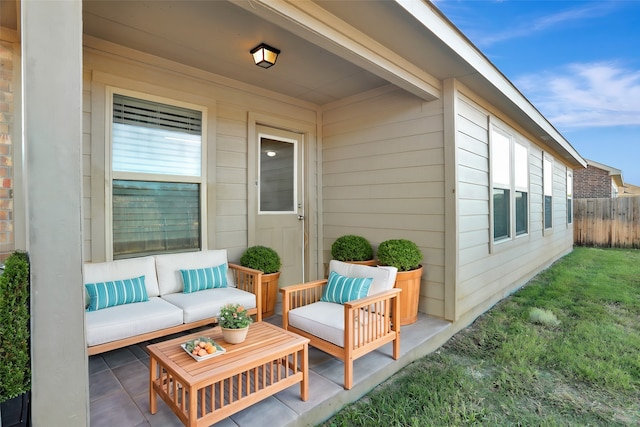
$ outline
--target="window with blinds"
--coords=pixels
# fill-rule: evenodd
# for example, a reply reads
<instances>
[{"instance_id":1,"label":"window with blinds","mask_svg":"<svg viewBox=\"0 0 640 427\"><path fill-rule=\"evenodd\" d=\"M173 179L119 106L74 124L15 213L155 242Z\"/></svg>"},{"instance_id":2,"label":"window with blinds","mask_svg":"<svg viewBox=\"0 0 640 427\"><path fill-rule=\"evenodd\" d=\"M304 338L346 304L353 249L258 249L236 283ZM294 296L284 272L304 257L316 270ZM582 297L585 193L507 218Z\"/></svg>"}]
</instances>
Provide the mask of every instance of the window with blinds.
<instances>
[{"instance_id":1,"label":"window with blinds","mask_svg":"<svg viewBox=\"0 0 640 427\"><path fill-rule=\"evenodd\" d=\"M543 181L544 203L544 229L552 228L552 221L553 217L552 212L553 179L553 165L551 160L544 155L543 162Z\"/></svg>"},{"instance_id":2,"label":"window with blinds","mask_svg":"<svg viewBox=\"0 0 640 427\"><path fill-rule=\"evenodd\" d=\"M185 108L122 95L113 94L112 150L112 221L113 255L115 259L167 252L196 250L201 248L202 136L202 111Z\"/></svg>"},{"instance_id":3,"label":"window with blinds","mask_svg":"<svg viewBox=\"0 0 640 427\"><path fill-rule=\"evenodd\" d=\"M520 236L527 235L529 231L529 196L529 158L528 147L517 140L515 134L492 124L490 134L491 171L493 192L492 196L493 242L502 242L512 240Z\"/></svg>"}]
</instances>

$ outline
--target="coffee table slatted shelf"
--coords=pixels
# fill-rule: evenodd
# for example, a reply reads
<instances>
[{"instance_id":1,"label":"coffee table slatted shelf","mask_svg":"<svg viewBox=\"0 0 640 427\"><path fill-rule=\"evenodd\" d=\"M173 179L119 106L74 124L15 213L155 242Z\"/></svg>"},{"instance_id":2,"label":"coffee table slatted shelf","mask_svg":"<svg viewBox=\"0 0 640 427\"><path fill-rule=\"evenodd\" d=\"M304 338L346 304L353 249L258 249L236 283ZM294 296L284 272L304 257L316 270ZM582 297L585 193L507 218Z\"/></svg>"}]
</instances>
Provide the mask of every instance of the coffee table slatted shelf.
<instances>
[{"instance_id":1,"label":"coffee table slatted shelf","mask_svg":"<svg viewBox=\"0 0 640 427\"><path fill-rule=\"evenodd\" d=\"M246 340L240 344L229 344L224 341L219 327L168 341L147 346L150 356L150 413L157 413L157 396L160 396L186 426L209 426L261 400L300 382L301 399L306 401L308 397L308 344L309 340L265 322L256 322L251 325ZM201 361L196 361L179 346L187 341L201 336L212 338L226 350L224 354Z\"/></svg>"}]
</instances>

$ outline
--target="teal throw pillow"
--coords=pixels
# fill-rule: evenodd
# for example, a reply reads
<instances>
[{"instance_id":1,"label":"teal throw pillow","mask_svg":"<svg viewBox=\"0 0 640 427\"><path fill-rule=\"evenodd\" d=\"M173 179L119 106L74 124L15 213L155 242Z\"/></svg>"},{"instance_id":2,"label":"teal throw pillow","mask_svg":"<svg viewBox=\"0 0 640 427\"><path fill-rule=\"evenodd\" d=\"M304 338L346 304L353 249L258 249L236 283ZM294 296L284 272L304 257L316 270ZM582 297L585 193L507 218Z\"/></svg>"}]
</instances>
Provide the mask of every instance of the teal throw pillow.
<instances>
[{"instance_id":1,"label":"teal throw pillow","mask_svg":"<svg viewBox=\"0 0 640 427\"><path fill-rule=\"evenodd\" d=\"M358 299L367 296L373 278L354 278L346 277L332 271L329 276L327 285L326 285L321 298L321 301L343 304L349 301Z\"/></svg>"},{"instance_id":2,"label":"teal throw pillow","mask_svg":"<svg viewBox=\"0 0 640 427\"><path fill-rule=\"evenodd\" d=\"M88 311L94 311L118 305L148 301L148 297L145 284L145 276L128 279L84 284L89 298L89 304L86 309Z\"/></svg>"},{"instance_id":3,"label":"teal throw pillow","mask_svg":"<svg viewBox=\"0 0 640 427\"><path fill-rule=\"evenodd\" d=\"M228 266L226 263L219 266L186 270L180 270L182 277L184 286L183 291L185 293L191 293L207 289L220 288L227 288L227 274Z\"/></svg>"}]
</instances>

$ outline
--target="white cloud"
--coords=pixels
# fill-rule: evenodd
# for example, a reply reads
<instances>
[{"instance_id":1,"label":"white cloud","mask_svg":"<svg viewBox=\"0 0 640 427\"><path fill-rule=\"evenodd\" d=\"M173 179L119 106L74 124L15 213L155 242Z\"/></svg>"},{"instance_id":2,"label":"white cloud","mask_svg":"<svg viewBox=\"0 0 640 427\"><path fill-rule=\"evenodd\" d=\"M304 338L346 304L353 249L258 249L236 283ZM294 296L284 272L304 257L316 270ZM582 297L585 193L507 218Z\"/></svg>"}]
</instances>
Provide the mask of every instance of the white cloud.
<instances>
[{"instance_id":1,"label":"white cloud","mask_svg":"<svg viewBox=\"0 0 640 427\"><path fill-rule=\"evenodd\" d=\"M557 13L534 18L527 18L525 22L519 22L514 19L513 23L505 22L504 30L500 31L493 31L485 35L477 34L474 38L477 42L478 46L487 47L500 42L516 38L527 37L531 37L536 33L546 31L550 29L566 27L568 23L584 21L585 20L599 18L613 10L614 4L609 2L594 2L568 9Z\"/></svg>"},{"instance_id":2,"label":"white cloud","mask_svg":"<svg viewBox=\"0 0 640 427\"><path fill-rule=\"evenodd\" d=\"M559 128L575 128L632 125L640 125L640 70L628 70L616 64L598 62L600 63L572 64L555 71L551 71L533 75L527 75L514 80L515 84L550 121Z\"/></svg>"}]
</instances>

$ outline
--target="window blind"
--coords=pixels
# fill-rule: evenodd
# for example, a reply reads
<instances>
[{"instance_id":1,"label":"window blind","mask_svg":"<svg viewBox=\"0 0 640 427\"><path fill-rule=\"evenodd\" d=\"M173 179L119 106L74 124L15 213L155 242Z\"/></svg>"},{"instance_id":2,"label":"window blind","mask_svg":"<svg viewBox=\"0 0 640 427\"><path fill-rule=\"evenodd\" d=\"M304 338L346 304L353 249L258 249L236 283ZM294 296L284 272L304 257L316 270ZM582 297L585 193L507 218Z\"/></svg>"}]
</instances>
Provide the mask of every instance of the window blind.
<instances>
[{"instance_id":1,"label":"window blind","mask_svg":"<svg viewBox=\"0 0 640 427\"><path fill-rule=\"evenodd\" d=\"M113 99L112 152L112 170L120 172L128 172L201 177L202 112L185 108L114 94Z\"/></svg>"}]
</instances>

